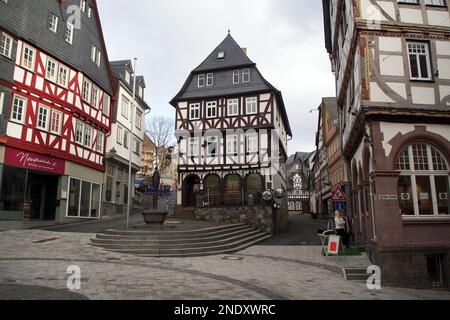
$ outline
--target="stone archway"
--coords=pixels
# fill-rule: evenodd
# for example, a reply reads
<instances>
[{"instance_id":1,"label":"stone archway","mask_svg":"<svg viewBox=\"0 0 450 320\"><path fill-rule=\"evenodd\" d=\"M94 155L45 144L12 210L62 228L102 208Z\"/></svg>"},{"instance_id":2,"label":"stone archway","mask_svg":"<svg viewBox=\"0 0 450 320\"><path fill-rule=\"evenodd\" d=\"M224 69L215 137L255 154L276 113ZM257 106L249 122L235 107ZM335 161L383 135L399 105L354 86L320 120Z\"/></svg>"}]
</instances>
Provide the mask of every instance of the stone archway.
<instances>
[{"instance_id":1,"label":"stone archway","mask_svg":"<svg viewBox=\"0 0 450 320\"><path fill-rule=\"evenodd\" d=\"M248 174L245 179L245 202L248 203L249 196L253 196L254 202L254 204L257 204L261 202L262 198L263 187L264 183L263 182L263 178L260 174L256 173L251 173L253 174Z\"/></svg>"},{"instance_id":2,"label":"stone archway","mask_svg":"<svg viewBox=\"0 0 450 320\"><path fill-rule=\"evenodd\" d=\"M236 174L230 174L225 177L224 182L224 203L227 205L242 205L242 198L243 194L242 185L242 180L240 175Z\"/></svg>"},{"instance_id":3,"label":"stone archway","mask_svg":"<svg viewBox=\"0 0 450 320\"><path fill-rule=\"evenodd\" d=\"M222 202L222 181L220 177L218 175L214 174L209 174L211 175L207 175L204 179L204 199L206 203L210 206L216 206L221 204Z\"/></svg>"}]
</instances>

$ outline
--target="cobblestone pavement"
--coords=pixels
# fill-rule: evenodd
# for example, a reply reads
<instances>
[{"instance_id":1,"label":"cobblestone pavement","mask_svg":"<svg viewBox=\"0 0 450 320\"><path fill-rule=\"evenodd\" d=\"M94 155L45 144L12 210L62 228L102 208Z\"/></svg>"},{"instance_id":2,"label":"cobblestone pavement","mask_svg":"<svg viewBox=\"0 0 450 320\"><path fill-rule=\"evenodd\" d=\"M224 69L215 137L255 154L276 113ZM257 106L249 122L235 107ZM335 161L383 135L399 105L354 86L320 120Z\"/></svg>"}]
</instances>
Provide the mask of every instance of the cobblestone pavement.
<instances>
[{"instance_id":1,"label":"cobblestone pavement","mask_svg":"<svg viewBox=\"0 0 450 320\"><path fill-rule=\"evenodd\" d=\"M232 255L243 260L223 260L224 256L167 259L145 258L109 252L89 245L89 240L94 234L68 233L58 233L46 231L29 230L0 232L0 285L26 285L65 290L68 276L66 272L69 265L78 265L81 269L81 289L75 292L91 299L192 299L196 300L209 299L346 299L450 299L450 292L387 288L377 291L369 291L364 283L348 282L332 268L334 261L320 256L320 247L280 246L256 246ZM366 265L367 261L363 256L355 260L351 257L341 263Z\"/></svg>"}]
</instances>

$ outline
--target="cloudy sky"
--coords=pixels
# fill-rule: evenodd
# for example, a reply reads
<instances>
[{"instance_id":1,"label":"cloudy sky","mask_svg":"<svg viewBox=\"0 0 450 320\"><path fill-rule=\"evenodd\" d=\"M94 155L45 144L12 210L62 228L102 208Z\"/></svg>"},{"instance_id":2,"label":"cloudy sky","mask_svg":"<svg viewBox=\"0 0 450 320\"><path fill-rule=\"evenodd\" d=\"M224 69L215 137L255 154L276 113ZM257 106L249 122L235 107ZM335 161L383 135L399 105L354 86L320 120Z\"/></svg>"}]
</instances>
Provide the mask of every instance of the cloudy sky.
<instances>
[{"instance_id":1,"label":"cloudy sky","mask_svg":"<svg viewBox=\"0 0 450 320\"><path fill-rule=\"evenodd\" d=\"M334 83L327 54L324 45L321 1L312 0L132 0L128 1L110 0L98 0L101 18L110 60L117 60L138 58L137 73L145 76L147 86L146 100L152 108L151 116L163 116L175 118L174 108L168 103L180 89L192 69L199 65L226 36L229 28L232 35L241 46L247 48L250 59L254 61L266 79L282 91L294 137L289 144L289 153L314 150L314 139L317 126L317 112L310 113L310 110L318 107L322 96L334 96Z\"/></svg>"}]
</instances>

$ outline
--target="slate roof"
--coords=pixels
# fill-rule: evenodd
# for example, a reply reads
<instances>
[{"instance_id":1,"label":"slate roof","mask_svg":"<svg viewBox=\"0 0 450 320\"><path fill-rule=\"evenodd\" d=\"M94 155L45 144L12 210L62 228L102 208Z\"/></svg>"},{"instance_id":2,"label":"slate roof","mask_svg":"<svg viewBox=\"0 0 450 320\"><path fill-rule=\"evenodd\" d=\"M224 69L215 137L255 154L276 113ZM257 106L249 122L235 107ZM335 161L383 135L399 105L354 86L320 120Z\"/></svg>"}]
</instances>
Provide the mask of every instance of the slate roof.
<instances>
[{"instance_id":1,"label":"slate roof","mask_svg":"<svg viewBox=\"0 0 450 320\"><path fill-rule=\"evenodd\" d=\"M199 66L192 71L180 91L169 103L175 107L177 101L222 97L238 95L252 94L265 91L270 92L274 92L281 110L286 129L287 135L292 136L292 132L281 92L266 80L258 70L255 63L250 60L247 55L229 33L227 36ZM250 68L251 80L243 84L242 80L239 84L233 84L233 69ZM214 85L210 87L198 87L197 80L197 75L210 72L214 73ZM225 52L224 59L218 59L218 52Z\"/></svg>"},{"instance_id":2,"label":"slate roof","mask_svg":"<svg viewBox=\"0 0 450 320\"><path fill-rule=\"evenodd\" d=\"M73 44L67 43L64 37L68 15L66 11L69 6L81 4L79 0L67 0L63 1L47 0L22 0L18 1L8 1L7 5L0 1L0 30L5 30L20 39L34 46L61 61L76 70L80 70L110 95L114 93L111 73L99 15L96 0L87 0L87 5L92 7L92 15L90 19L86 12L81 12L81 28L74 30ZM92 44L96 46L101 52L101 66L97 67L90 58ZM58 16L58 23L57 34L48 29L48 20L51 14Z\"/></svg>"},{"instance_id":3,"label":"slate roof","mask_svg":"<svg viewBox=\"0 0 450 320\"><path fill-rule=\"evenodd\" d=\"M131 75L133 71L132 64L131 60L121 60L117 61L111 61L110 63L113 74L115 81L121 81L123 85L127 87L131 93L133 91L134 79L132 76L130 78L130 83L126 82L125 77L125 72L127 68ZM150 106L136 93L136 99L143 105L145 109L150 110ZM136 76L137 83L142 82L144 89L145 87L145 82L143 76ZM117 82L115 85L118 86Z\"/></svg>"},{"instance_id":4,"label":"slate roof","mask_svg":"<svg viewBox=\"0 0 450 320\"><path fill-rule=\"evenodd\" d=\"M198 67L194 69L194 72L198 72L211 71L219 69L223 69L232 67L234 68L239 67L252 66L257 65L251 61L242 49L233 38L229 33L228 35L222 42ZM223 59L218 59L218 54L222 51L225 55Z\"/></svg>"}]
</instances>

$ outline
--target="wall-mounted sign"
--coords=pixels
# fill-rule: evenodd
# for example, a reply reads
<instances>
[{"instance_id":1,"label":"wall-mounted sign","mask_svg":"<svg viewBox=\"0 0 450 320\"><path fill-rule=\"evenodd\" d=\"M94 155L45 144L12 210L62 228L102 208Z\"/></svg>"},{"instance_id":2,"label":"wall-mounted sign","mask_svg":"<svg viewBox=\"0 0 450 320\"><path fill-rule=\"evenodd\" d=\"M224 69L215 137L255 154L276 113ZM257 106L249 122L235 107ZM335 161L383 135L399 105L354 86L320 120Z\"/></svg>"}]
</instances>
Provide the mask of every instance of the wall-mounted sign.
<instances>
[{"instance_id":1,"label":"wall-mounted sign","mask_svg":"<svg viewBox=\"0 0 450 320\"><path fill-rule=\"evenodd\" d=\"M41 171L52 173L60 175L64 174L65 170L65 161L60 159L54 158L23 150L7 147L5 153L5 164L16 167L20 167L26 169Z\"/></svg>"},{"instance_id":2,"label":"wall-mounted sign","mask_svg":"<svg viewBox=\"0 0 450 320\"><path fill-rule=\"evenodd\" d=\"M397 201L398 199L398 195L377 195L379 196L375 196L375 198L381 201ZM403 198L402 200L404 200Z\"/></svg>"},{"instance_id":3,"label":"wall-mounted sign","mask_svg":"<svg viewBox=\"0 0 450 320\"><path fill-rule=\"evenodd\" d=\"M427 193L420 193L420 200L429 200L430 198L429 199L429 194Z\"/></svg>"}]
</instances>

